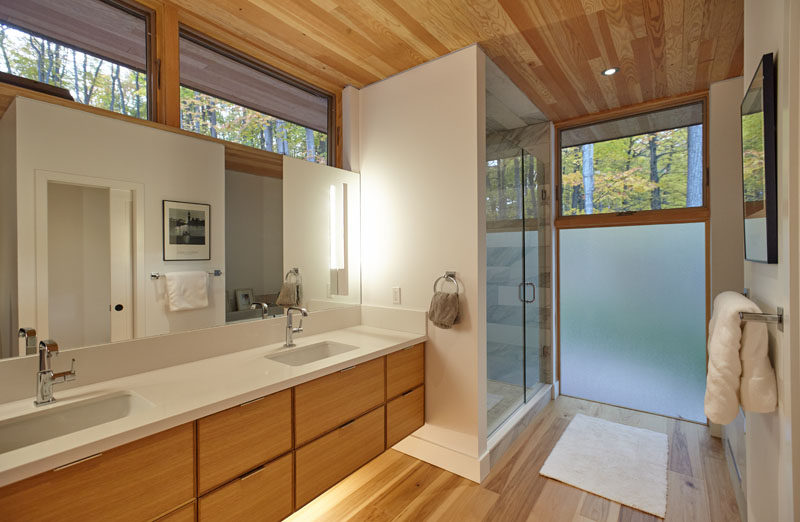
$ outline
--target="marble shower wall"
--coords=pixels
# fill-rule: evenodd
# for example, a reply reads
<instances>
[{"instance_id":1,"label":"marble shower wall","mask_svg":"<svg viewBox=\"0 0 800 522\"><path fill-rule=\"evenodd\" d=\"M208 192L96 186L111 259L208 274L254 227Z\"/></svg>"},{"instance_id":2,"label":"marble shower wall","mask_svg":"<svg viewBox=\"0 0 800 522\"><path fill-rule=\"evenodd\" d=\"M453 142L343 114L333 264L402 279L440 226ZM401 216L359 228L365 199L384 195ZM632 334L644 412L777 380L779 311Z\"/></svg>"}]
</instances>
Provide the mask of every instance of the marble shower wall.
<instances>
[{"instance_id":1,"label":"marble shower wall","mask_svg":"<svg viewBox=\"0 0 800 522\"><path fill-rule=\"evenodd\" d=\"M532 213L529 206L525 218L525 255L538 258L538 274L534 277L527 273L527 279L536 283L536 307L529 306L527 311L538 310L538 317L533 318L533 323L538 322L538 328L528 327L529 335L538 330L539 360L528 362L527 372L537 372L541 383L553 383L552 360L553 352L551 272L552 247L551 243L550 162L550 122L546 122L506 131L494 132L487 135L487 162L523 156L534 157L534 184L536 197ZM489 379L521 384L522 352L520 329L522 324L522 307L519 301L514 302L522 261L522 247L519 233L522 229L522 219L491 219L487 218L487 318L489 337L487 348ZM529 353L531 343L538 340L528 339ZM528 325L532 324L531 317L527 317ZM527 268L537 264L529 262ZM491 176L492 169L486 170Z\"/></svg>"}]
</instances>

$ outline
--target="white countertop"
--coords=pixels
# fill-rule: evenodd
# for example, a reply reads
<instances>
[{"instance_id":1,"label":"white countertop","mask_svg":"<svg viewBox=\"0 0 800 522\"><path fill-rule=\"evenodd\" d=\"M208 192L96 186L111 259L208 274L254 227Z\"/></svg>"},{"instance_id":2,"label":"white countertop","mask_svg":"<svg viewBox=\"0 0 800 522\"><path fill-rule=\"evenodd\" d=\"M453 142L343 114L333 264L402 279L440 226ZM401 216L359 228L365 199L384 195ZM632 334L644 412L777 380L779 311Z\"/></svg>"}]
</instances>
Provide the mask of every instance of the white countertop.
<instances>
[{"instance_id":1,"label":"white countertop","mask_svg":"<svg viewBox=\"0 0 800 522\"><path fill-rule=\"evenodd\" d=\"M0 424L19 416L61 407L81 401L120 392L133 393L154 405L126 417L0 454L0 487L48 470L246 402L425 341L426 336L365 326L358 326L310 336L295 336L297 348L323 341L330 341L353 345L358 349L300 366L290 366L268 359L264 356L289 349L278 343L157 370L61 391L54 385L54 394L58 401L51 406L33 407L33 397L0 405Z\"/></svg>"}]
</instances>

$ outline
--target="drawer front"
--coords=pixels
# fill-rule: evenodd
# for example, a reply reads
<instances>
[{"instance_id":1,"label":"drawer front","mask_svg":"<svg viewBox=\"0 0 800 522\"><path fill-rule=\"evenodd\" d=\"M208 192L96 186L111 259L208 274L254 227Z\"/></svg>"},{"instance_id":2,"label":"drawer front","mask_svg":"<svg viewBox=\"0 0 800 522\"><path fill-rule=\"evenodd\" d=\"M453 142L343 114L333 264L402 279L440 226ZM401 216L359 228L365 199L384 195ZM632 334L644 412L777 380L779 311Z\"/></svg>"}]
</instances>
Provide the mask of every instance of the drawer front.
<instances>
[{"instance_id":1,"label":"drawer front","mask_svg":"<svg viewBox=\"0 0 800 522\"><path fill-rule=\"evenodd\" d=\"M290 450L292 446L291 431L291 390L285 390L280 392L246 403L198 420L197 425L198 491L201 494L258 466Z\"/></svg>"},{"instance_id":2,"label":"drawer front","mask_svg":"<svg viewBox=\"0 0 800 522\"><path fill-rule=\"evenodd\" d=\"M192 502L158 519L157 522L194 522L196 516L195 512L196 510L196 506L195 502Z\"/></svg>"},{"instance_id":3,"label":"drawer front","mask_svg":"<svg viewBox=\"0 0 800 522\"><path fill-rule=\"evenodd\" d=\"M200 498L198 520L202 522L215 521L279 521L292 513L292 490L293 476L292 455L288 454Z\"/></svg>"},{"instance_id":4,"label":"drawer front","mask_svg":"<svg viewBox=\"0 0 800 522\"><path fill-rule=\"evenodd\" d=\"M391 399L412 389L424 383L424 342L411 347L387 355L387 398Z\"/></svg>"},{"instance_id":5,"label":"drawer front","mask_svg":"<svg viewBox=\"0 0 800 522\"><path fill-rule=\"evenodd\" d=\"M295 433L296 447L354 418L384 402L384 358L379 358L297 386L295 390Z\"/></svg>"},{"instance_id":6,"label":"drawer front","mask_svg":"<svg viewBox=\"0 0 800 522\"><path fill-rule=\"evenodd\" d=\"M390 447L412 433L424 424L425 420L424 411L425 397L424 386L420 386L392 400L387 403L387 447Z\"/></svg>"},{"instance_id":7,"label":"drawer front","mask_svg":"<svg viewBox=\"0 0 800 522\"><path fill-rule=\"evenodd\" d=\"M384 451L384 405L297 450L296 451L296 504L298 509Z\"/></svg>"},{"instance_id":8,"label":"drawer front","mask_svg":"<svg viewBox=\"0 0 800 522\"><path fill-rule=\"evenodd\" d=\"M194 423L188 423L113 449L93 457L0 488L0 520L72 521L103 520L125 521L130 520L150 520L165 514L194 499Z\"/></svg>"}]
</instances>

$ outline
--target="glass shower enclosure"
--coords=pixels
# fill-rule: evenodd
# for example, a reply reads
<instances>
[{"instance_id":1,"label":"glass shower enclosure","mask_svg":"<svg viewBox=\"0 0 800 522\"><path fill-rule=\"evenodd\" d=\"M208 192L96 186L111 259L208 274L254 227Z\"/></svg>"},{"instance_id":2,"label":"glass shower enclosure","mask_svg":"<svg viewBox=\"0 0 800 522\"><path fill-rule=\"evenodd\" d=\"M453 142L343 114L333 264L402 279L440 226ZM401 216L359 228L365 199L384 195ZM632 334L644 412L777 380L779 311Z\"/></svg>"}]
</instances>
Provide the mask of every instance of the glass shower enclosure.
<instances>
[{"instance_id":1,"label":"glass shower enclosure","mask_svg":"<svg viewBox=\"0 0 800 522\"><path fill-rule=\"evenodd\" d=\"M549 139L549 123L543 123L509 131L487 133L486 221L487 289L487 434L491 434L517 410L532 399L546 384L552 382L550 307L550 268L549 187L547 183Z\"/></svg>"}]
</instances>

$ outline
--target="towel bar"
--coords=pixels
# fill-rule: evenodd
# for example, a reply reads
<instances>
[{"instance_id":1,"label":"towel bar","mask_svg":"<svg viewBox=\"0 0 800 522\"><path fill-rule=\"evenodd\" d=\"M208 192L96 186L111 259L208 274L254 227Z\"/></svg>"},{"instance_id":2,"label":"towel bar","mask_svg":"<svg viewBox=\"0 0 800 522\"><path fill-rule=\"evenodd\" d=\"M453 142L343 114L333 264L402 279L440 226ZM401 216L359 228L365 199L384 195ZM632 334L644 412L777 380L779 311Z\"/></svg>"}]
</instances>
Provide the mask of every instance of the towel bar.
<instances>
[{"instance_id":1,"label":"towel bar","mask_svg":"<svg viewBox=\"0 0 800 522\"><path fill-rule=\"evenodd\" d=\"M216 269L209 271L208 270L208 274L212 276L218 277L222 275L222 270ZM154 272L150 274L150 279L155 280L165 276L165 274L161 273Z\"/></svg>"},{"instance_id":2,"label":"towel bar","mask_svg":"<svg viewBox=\"0 0 800 522\"><path fill-rule=\"evenodd\" d=\"M456 271L446 271L445 274L436 279L433 285L433 291L436 292L436 287L439 282L443 279L451 282L455 284L457 293L460 293L460 286L456 278Z\"/></svg>"},{"instance_id":3,"label":"towel bar","mask_svg":"<svg viewBox=\"0 0 800 522\"><path fill-rule=\"evenodd\" d=\"M779 331L783 331L783 317L784 313L782 307L777 307L777 314L752 313L740 312L739 316L742 321L750 321L777 324Z\"/></svg>"}]
</instances>

